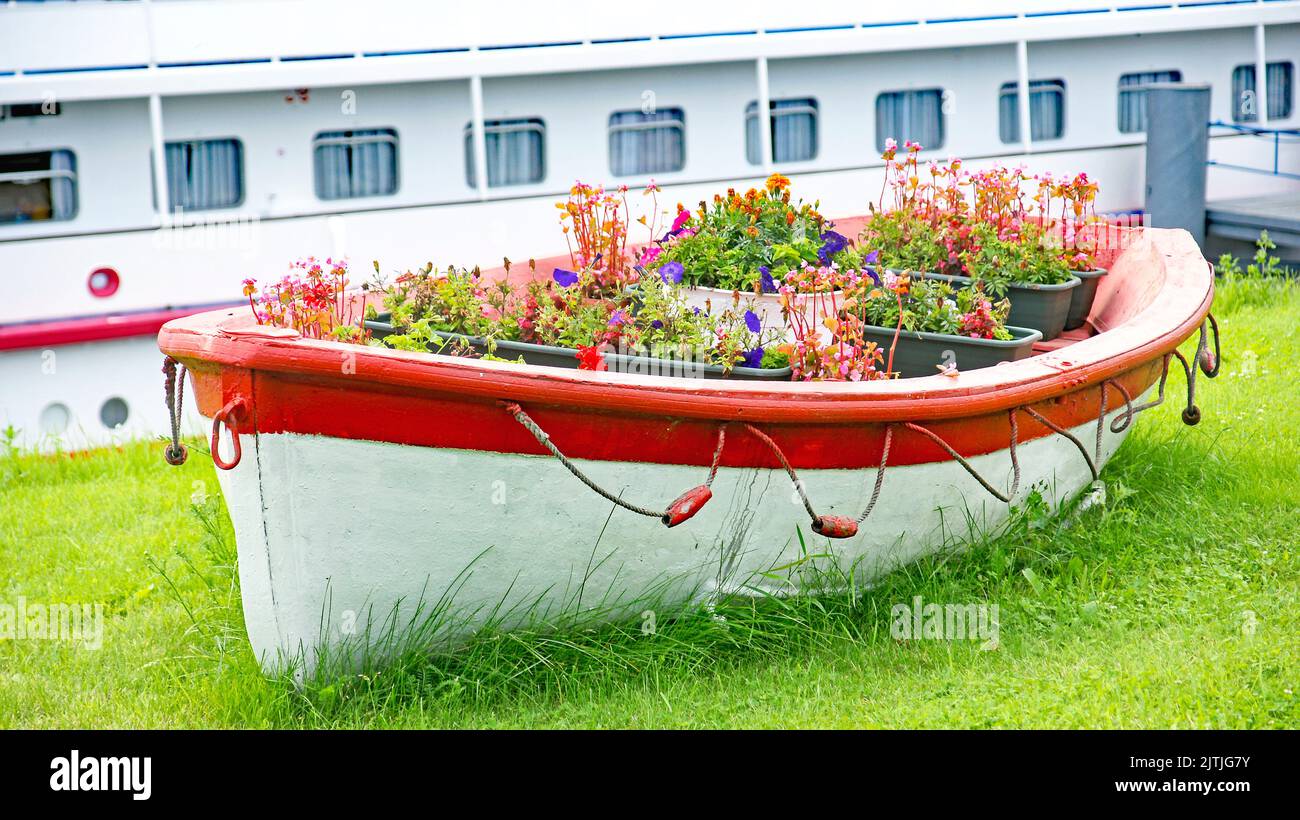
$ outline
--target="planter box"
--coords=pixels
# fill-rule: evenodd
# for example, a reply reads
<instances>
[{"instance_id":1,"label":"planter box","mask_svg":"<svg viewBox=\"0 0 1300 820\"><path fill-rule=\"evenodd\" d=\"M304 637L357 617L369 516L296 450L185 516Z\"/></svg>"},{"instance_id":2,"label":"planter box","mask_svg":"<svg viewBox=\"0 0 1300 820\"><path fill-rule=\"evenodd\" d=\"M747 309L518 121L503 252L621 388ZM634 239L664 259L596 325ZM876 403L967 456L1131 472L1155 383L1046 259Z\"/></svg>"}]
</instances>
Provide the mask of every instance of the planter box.
<instances>
[{"instance_id":1,"label":"planter box","mask_svg":"<svg viewBox=\"0 0 1300 820\"><path fill-rule=\"evenodd\" d=\"M1044 340L1054 339L1064 330L1071 305L1072 294L1083 282L1077 276L1073 276L1069 282L1057 285L1011 284L1007 294L1011 304L1006 324L1040 331ZM970 287L976 280L969 277L930 273L925 273L925 278L946 281L958 287Z\"/></svg>"},{"instance_id":2,"label":"planter box","mask_svg":"<svg viewBox=\"0 0 1300 820\"><path fill-rule=\"evenodd\" d=\"M1106 275L1107 269L1098 269L1087 271L1072 271L1073 275L1081 280L1081 284L1072 291L1070 304L1064 329L1071 330L1081 327L1086 321L1090 313L1101 278Z\"/></svg>"},{"instance_id":3,"label":"planter box","mask_svg":"<svg viewBox=\"0 0 1300 820\"><path fill-rule=\"evenodd\" d=\"M731 306L735 291L708 287L692 287L682 286L681 291L682 297L687 306L704 310L711 306L715 312L719 312ZM783 327L783 320L778 294L755 294L749 291L741 291L741 305L753 299L753 311L757 314L765 327Z\"/></svg>"},{"instance_id":4,"label":"planter box","mask_svg":"<svg viewBox=\"0 0 1300 820\"><path fill-rule=\"evenodd\" d=\"M627 355L609 352L603 356L609 371L633 374L688 378L789 381L792 376L792 368L755 368L736 366L727 371L722 366L682 360ZM501 358L514 359L522 357L526 364L576 369L579 363L576 349L505 340L498 340L493 354ZM488 342L482 338L446 332L435 332L440 338L461 341L480 354L488 352ZM379 319L365 322L374 337L381 339L397 332L382 313Z\"/></svg>"},{"instance_id":5,"label":"planter box","mask_svg":"<svg viewBox=\"0 0 1300 820\"><path fill-rule=\"evenodd\" d=\"M935 375L939 373L938 366L953 361L961 372L1031 357L1033 344L1042 338L1042 333L1035 329L1008 325L1007 329L1014 337L1009 340L978 339L954 335L904 330L898 333L898 343L894 353L893 369L905 378ZM894 341L895 329L876 326L865 326L864 337L880 346L887 364L890 348Z\"/></svg>"}]
</instances>

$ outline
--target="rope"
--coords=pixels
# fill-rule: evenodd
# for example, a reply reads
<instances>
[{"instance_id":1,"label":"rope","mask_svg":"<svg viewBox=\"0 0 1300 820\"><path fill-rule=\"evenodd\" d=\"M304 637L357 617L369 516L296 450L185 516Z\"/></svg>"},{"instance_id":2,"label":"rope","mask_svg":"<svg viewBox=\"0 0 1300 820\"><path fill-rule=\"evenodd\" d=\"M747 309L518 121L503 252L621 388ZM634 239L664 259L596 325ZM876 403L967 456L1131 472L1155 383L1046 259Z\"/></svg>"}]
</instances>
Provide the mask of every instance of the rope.
<instances>
[{"instance_id":1,"label":"rope","mask_svg":"<svg viewBox=\"0 0 1300 820\"><path fill-rule=\"evenodd\" d=\"M166 356L162 370L165 377L165 403L167 408L171 432L171 439L164 451L165 460L174 467L184 463L187 457L187 450L180 442L180 429L182 414L185 368L172 357Z\"/></svg>"},{"instance_id":2,"label":"rope","mask_svg":"<svg viewBox=\"0 0 1300 820\"><path fill-rule=\"evenodd\" d=\"M1207 319L1213 334L1214 344L1214 363L1212 368L1208 369L1204 368L1204 360L1203 355L1200 360L1202 364L1202 371L1207 378L1215 378L1219 373L1221 361L1220 336L1217 321L1212 313L1207 313ZM1203 335L1205 327L1203 323L1202 328Z\"/></svg>"},{"instance_id":3,"label":"rope","mask_svg":"<svg viewBox=\"0 0 1300 820\"><path fill-rule=\"evenodd\" d=\"M558 449L548 434L538 426L517 402L500 402L500 404L579 480L595 492L615 504L634 513L663 520L668 515L668 511L657 511L630 503L604 489L589 477ZM726 424L719 428L718 442L713 455L709 473L704 486L711 487L719 469L721 456L725 445Z\"/></svg>"},{"instance_id":4,"label":"rope","mask_svg":"<svg viewBox=\"0 0 1300 820\"><path fill-rule=\"evenodd\" d=\"M1100 463L1103 444L1103 424L1108 408L1108 395L1106 389L1106 381L1101 384L1100 397L1100 406L1097 426L1095 440L1094 463Z\"/></svg>"},{"instance_id":5,"label":"rope","mask_svg":"<svg viewBox=\"0 0 1300 820\"><path fill-rule=\"evenodd\" d=\"M1094 481L1098 480L1099 474L1094 461L1083 442L1069 431L1057 425L1030 407L1026 406L1019 408L1050 430L1068 439L1079 451L1085 460Z\"/></svg>"},{"instance_id":6,"label":"rope","mask_svg":"<svg viewBox=\"0 0 1300 820\"><path fill-rule=\"evenodd\" d=\"M665 511L656 511L629 503L602 488L586 475L554 445L548 434L539 427L516 402L502 402L502 406L547 449L577 478L595 492L615 504L635 513L652 518L663 518Z\"/></svg>"},{"instance_id":7,"label":"rope","mask_svg":"<svg viewBox=\"0 0 1300 820\"><path fill-rule=\"evenodd\" d=\"M869 502L860 516L856 519L859 524L863 523L873 510L881 493L884 476L892 444L893 424L889 424L886 428L885 438L880 465L878 467L874 487Z\"/></svg>"},{"instance_id":8,"label":"rope","mask_svg":"<svg viewBox=\"0 0 1300 820\"><path fill-rule=\"evenodd\" d=\"M1119 416L1110 423L1111 432L1116 433L1122 432L1131 424L1134 417L1139 413L1161 405L1165 399L1165 391L1169 370L1169 364L1173 353L1168 353L1163 357L1162 372L1158 389L1158 395L1156 399L1130 408L1125 416Z\"/></svg>"},{"instance_id":9,"label":"rope","mask_svg":"<svg viewBox=\"0 0 1300 820\"><path fill-rule=\"evenodd\" d=\"M1005 495L996 489L976 471L972 465L943 439L925 427L909 422L902 422L907 428L924 435L942 448L956 461L992 495L1002 502L1010 503L1018 491L1021 478L1021 473L1017 453L1018 429L1015 408L1008 411L1011 432L1010 453L1013 469L1013 480L1009 493Z\"/></svg>"},{"instance_id":10,"label":"rope","mask_svg":"<svg viewBox=\"0 0 1300 820\"><path fill-rule=\"evenodd\" d=\"M723 424L719 429L718 442L713 457L710 470L704 486L710 488L717 474L719 468L721 455L725 444L726 428L727 424Z\"/></svg>"},{"instance_id":11,"label":"rope","mask_svg":"<svg viewBox=\"0 0 1300 820\"><path fill-rule=\"evenodd\" d=\"M781 450L771 438L753 425L745 423L746 429L766 444L773 452L791 479L801 499L806 510L813 521L817 521L819 517L815 511L795 471L786 458Z\"/></svg>"}]
</instances>

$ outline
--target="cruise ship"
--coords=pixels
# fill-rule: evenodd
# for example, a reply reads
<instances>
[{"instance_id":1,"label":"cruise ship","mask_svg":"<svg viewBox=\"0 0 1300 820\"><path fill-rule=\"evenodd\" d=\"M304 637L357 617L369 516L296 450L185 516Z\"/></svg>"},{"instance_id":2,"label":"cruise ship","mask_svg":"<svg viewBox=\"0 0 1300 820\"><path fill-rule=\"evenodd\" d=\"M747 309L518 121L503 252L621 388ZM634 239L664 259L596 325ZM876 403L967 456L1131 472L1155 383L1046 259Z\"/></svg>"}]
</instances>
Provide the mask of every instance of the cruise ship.
<instances>
[{"instance_id":1,"label":"cruise ship","mask_svg":"<svg viewBox=\"0 0 1300 820\"><path fill-rule=\"evenodd\" d=\"M635 188L656 180L665 203L692 203L728 186L745 187L779 170L828 215L862 214L881 188L884 140L917 140L928 157L961 156L972 167L1006 161L1053 174L1085 170L1102 185L1097 209L1118 214L1144 207L1145 86L1168 81L1212 87L1208 183L1210 200L1296 191L1300 183L1300 143L1276 135L1300 128L1295 89L1300 46L1300 0L1105 3L1086 0L919 0L911 3L767 2L646 7L598 2L450 4L395 0L122 0L115 2L0 2L0 259L8 289L0 304L0 430L17 446L84 448L167 429L156 331L165 320L240 300L241 280L276 278L298 257L348 256L357 270L399 271L426 262L489 266L565 248L552 206L576 180Z\"/></svg>"}]
</instances>

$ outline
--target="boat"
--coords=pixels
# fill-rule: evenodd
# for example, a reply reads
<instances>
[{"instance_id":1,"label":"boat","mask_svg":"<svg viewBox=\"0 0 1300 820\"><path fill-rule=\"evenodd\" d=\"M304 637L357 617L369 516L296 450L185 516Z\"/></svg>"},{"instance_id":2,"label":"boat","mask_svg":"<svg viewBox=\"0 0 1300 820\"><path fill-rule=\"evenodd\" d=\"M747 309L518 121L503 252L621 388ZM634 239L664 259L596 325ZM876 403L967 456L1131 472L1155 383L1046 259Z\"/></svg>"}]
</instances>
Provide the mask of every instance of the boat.
<instances>
[{"instance_id":1,"label":"boat","mask_svg":"<svg viewBox=\"0 0 1300 820\"><path fill-rule=\"evenodd\" d=\"M459 613L447 640L574 607L617 618L633 612L651 589L659 606L706 602L729 594L796 594L801 570L814 566L861 584L935 551L995 530L1034 493L1057 509L1089 487L1145 410L1165 400L1171 366L1185 374L1189 393L1183 421L1196 423L1195 376L1218 372L1217 330L1209 313L1215 289L1212 269L1187 231L1126 228L1097 258L1106 269L1085 327L1039 345L1033 357L965 372L855 383L726 381L576 370L403 351L302 338L295 330L259 324L249 307L214 310L168 321L157 335L170 380L187 373L194 404L211 426L211 451L235 531L245 621L253 648L267 670L310 670L341 647L355 646L431 610ZM493 276L534 276L525 265L494 271ZM1176 349L1199 332L1194 361ZM178 414L178 385L171 380L167 405ZM541 272L568 260L537 260ZM184 460L174 438L168 460Z\"/></svg>"},{"instance_id":2,"label":"boat","mask_svg":"<svg viewBox=\"0 0 1300 820\"><path fill-rule=\"evenodd\" d=\"M418 0L373 0L360 15L354 2L188 0L181 2L0 3L0 266L24 276L0 306L1 429L13 426L20 446L86 447L169 430L151 375L157 329L171 318L227 305L244 277L276 277L286 260L320 252L410 268L428 261L467 263L550 250L551 226L528 218L579 178L640 187L652 177L663 187L663 201L691 203L729 184L743 190L775 171L815 178L824 213L856 213L883 179L880 142L888 135L923 142L925 159L964 155L971 166L1025 160L1044 170L1087 168L1105 187L1098 211L1120 213L1144 207L1145 83L1173 81L1213 85L1211 117L1219 126L1209 134L1209 199L1294 193L1300 143L1267 130L1300 128L1293 57L1300 52L1300 1L1088 4L1067 0L1002 0L977 12L957 0L897 4L755 3L740 13L721 4L664 16L617 4L584 5L578 15L519 0L450 13ZM1267 111L1253 120L1241 103L1241 90L1254 91ZM340 172L345 157L383 168L374 175ZM431 224L438 226L438 247L428 247Z\"/></svg>"}]
</instances>

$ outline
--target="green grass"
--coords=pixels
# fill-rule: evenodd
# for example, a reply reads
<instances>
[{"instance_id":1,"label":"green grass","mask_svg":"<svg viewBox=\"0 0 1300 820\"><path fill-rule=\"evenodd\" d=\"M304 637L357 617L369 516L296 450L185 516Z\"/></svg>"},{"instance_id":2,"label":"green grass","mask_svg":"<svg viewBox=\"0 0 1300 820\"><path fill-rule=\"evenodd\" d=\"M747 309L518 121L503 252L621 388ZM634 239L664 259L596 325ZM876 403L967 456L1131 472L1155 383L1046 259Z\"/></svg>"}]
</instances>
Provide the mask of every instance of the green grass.
<instances>
[{"instance_id":1,"label":"green grass","mask_svg":"<svg viewBox=\"0 0 1300 820\"><path fill-rule=\"evenodd\" d=\"M918 564L865 591L725 606L720 619L699 611L666 621L649 637L634 623L540 635L498 635L432 661L409 653L384 668L298 687L260 675L243 632L231 535L209 459L196 455L180 470L165 466L157 443L74 456L0 455L0 602L102 602L109 617L101 650L51 641L0 641L0 727L1298 727L1300 718L1300 392L1291 366L1300 348L1300 288L1235 281L1223 295L1224 366L1220 379L1200 382L1201 425L1181 425L1182 375L1171 374L1168 405L1147 413L1104 475L1110 496L1105 506L1060 519L1025 510L1008 532L964 554ZM995 603L1000 607L1000 644L990 652L969 641L894 641L889 608L917 595L930 602ZM211 498L196 508L191 497L198 488Z\"/></svg>"}]
</instances>

